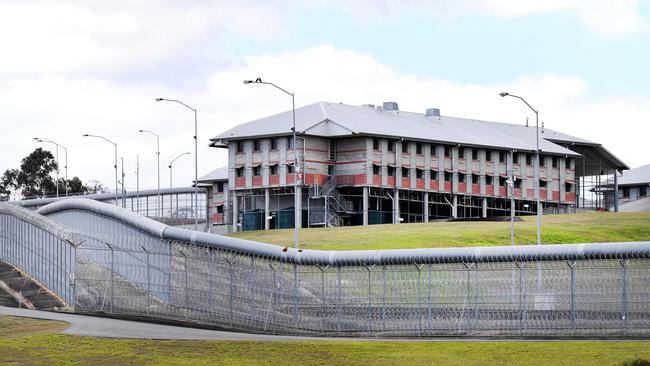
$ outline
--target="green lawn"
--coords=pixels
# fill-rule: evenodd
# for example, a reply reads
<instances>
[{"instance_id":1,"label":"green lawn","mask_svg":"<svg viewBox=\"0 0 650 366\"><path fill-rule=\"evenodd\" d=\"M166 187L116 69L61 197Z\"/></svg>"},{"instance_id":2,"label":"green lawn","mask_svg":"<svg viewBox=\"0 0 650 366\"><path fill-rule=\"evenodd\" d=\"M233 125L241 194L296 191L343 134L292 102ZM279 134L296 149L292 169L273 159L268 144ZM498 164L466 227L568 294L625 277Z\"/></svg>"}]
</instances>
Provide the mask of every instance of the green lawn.
<instances>
[{"instance_id":1,"label":"green lawn","mask_svg":"<svg viewBox=\"0 0 650 366\"><path fill-rule=\"evenodd\" d=\"M339 250L368 249L386 249L436 247L478 246L485 245L510 245L510 222L436 222L424 224L379 225L332 228L313 228L300 230L300 242L302 248ZM542 222L543 243L553 244L625 241L650 241L650 213L583 213L579 214L544 216ZM233 234L231 236L288 246L293 246L293 230L252 231ZM526 216L523 222L515 223L516 244L530 244L536 242L536 223L535 216Z\"/></svg>"},{"instance_id":2,"label":"green lawn","mask_svg":"<svg viewBox=\"0 0 650 366\"><path fill-rule=\"evenodd\" d=\"M565 341L561 342L401 342L370 341L267 341L263 342L241 341L172 341L107 339L88 337L78 337L54 333L66 328L64 324L57 322L0 316L0 364L35 365L268 365L479 365L615 365L634 357L650 359L650 342Z\"/></svg>"}]
</instances>

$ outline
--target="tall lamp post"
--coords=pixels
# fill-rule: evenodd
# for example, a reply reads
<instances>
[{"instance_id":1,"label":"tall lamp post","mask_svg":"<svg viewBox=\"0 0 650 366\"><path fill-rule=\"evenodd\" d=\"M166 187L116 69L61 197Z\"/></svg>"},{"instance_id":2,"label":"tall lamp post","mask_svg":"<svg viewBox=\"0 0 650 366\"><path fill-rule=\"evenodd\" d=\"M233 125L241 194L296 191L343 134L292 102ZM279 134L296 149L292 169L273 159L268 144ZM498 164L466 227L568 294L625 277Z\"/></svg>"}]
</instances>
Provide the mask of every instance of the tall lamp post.
<instances>
[{"instance_id":1,"label":"tall lamp post","mask_svg":"<svg viewBox=\"0 0 650 366\"><path fill-rule=\"evenodd\" d=\"M33 139L38 142L47 142L56 145L57 149L56 155L57 165L56 192L56 196L59 197L58 182L58 177L59 171L58 167L59 163L58 152L59 147L64 148L65 160L65 166L64 164L65 172L65 180L64 184L65 190L65 196L68 197L68 177L67 154L67 148L64 146L59 144L52 140L45 138L34 137Z\"/></svg>"},{"instance_id":2,"label":"tall lamp post","mask_svg":"<svg viewBox=\"0 0 650 366\"><path fill-rule=\"evenodd\" d=\"M539 142L539 115L538 110L534 109L525 99L519 96L511 94L507 92L503 92L499 94L502 97L510 96L511 97L517 98L524 102L536 115L536 161L534 173L534 180L535 178L534 186L536 199L537 211L537 245L541 245L541 223L542 209L540 201L539 176L540 159Z\"/></svg>"},{"instance_id":3,"label":"tall lamp post","mask_svg":"<svg viewBox=\"0 0 650 366\"><path fill-rule=\"evenodd\" d=\"M153 135L156 137L156 141L157 169L157 184L158 194L157 194L159 212L161 219L163 214L161 194L160 181L160 160L159 139L159 135L154 132L150 130L139 129L139 133L148 133Z\"/></svg>"},{"instance_id":4,"label":"tall lamp post","mask_svg":"<svg viewBox=\"0 0 650 366\"><path fill-rule=\"evenodd\" d=\"M292 134L294 154L294 248L298 249L298 230L300 218L299 210L303 209L299 205L298 182L299 172L298 155L296 131L295 118L295 94L288 91L278 86L271 82L265 82L260 78L253 80L244 80L244 84L263 84L270 85L291 96L292 100Z\"/></svg>"},{"instance_id":5,"label":"tall lamp post","mask_svg":"<svg viewBox=\"0 0 650 366\"><path fill-rule=\"evenodd\" d=\"M198 230L198 152L197 129L197 109L193 108L179 100L173 99L159 98L154 99L159 102L162 101L174 102L180 104L194 112L194 124L195 156L195 208L196 212L194 213L195 219L195 230Z\"/></svg>"},{"instance_id":6,"label":"tall lamp post","mask_svg":"<svg viewBox=\"0 0 650 366\"><path fill-rule=\"evenodd\" d=\"M191 152L186 152L179 155L169 163L170 175L170 188L173 188L172 177L172 166L175 161L181 157L185 155L189 155L190 153Z\"/></svg>"},{"instance_id":7,"label":"tall lamp post","mask_svg":"<svg viewBox=\"0 0 650 366\"><path fill-rule=\"evenodd\" d=\"M102 136L96 135L86 134L81 135L84 137L93 137L102 139L107 142L113 145L114 147L114 156L115 184L115 205L119 207L118 188L118 163L117 144L114 142Z\"/></svg>"}]
</instances>

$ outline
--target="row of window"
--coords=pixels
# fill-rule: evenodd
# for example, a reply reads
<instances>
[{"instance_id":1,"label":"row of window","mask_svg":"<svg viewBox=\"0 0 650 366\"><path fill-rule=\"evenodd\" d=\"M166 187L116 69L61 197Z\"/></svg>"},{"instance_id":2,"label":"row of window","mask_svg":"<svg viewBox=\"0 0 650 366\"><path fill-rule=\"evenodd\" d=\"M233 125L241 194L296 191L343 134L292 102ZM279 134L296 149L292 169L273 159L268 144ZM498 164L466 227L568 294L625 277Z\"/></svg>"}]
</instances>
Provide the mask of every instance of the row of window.
<instances>
[{"instance_id":1,"label":"row of window","mask_svg":"<svg viewBox=\"0 0 650 366\"><path fill-rule=\"evenodd\" d=\"M643 197L647 195L647 187L645 186L640 186L638 195L639 197ZM630 196L630 187L622 187L622 194L624 198L629 198Z\"/></svg>"},{"instance_id":2,"label":"row of window","mask_svg":"<svg viewBox=\"0 0 650 366\"><path fill-rule=\"evenodd\" d=\"M288 137L270 138L270 150L278 150L278 141L281 139L286 139L286 145L288 149L292 149L294 145L293 144L293 136ZM244 141L236 141L236 153L244 153ZM260 140L252 140L253 144L253 152L257 152L261 151L261 147Z\"/></svg>"},{"instance_id":3,"label":"row of window","mask_svg":"<svg viewBox=\"0 0 650 366\"><path fill-rule=\"evenodd\" d=\"M471 148L467 148L472 152L470 152L472 160L478 160L479 149ZM444 147L444 157L451 157L452 153L452 146L446 145ZM499 151L499 163L505 163L507 158L507 152L503 151ZM423 143L415 143L416 154L423 154ZM466 148L462 147L458 147L458 156L461 160L465 158L465 152ZM526 165L532 165L533 154L529 153L525 154ZM430 151L432 157L437 155L437 144L430 144ZM486 149L485 154L485 158L487 162L492 162L492 151ZM373 150L380 150L380 139L373 139ZM387 144L387 150L391 152L394 151L394 141L388 139ZM402 153L409 153L410 143L402 143ZM552 157L552 167L557 169L559 162L559 157ZM540 166L545 166L546 162L545 155L540 155ZM519 154L513 154L513 164L519 164ZM568 158L565 161L566 168L571 169L572 159Z\"/></svg>"},{"instance_id":4,"label":"row of window","mask_svg":"<svg viewBox=\"0 0 650 366\"><path fill-rule=\"evenodd\" d=\"M262 174L261 166L256 166L252 168L253 177L254 176L261 176ZM278 164L269 166L269 174L272 175L277 175L278 173ZM244 177L244 167L240 167L235 169L235 173L236 177ZM287 164L287 173L294 173L294 165L291 165Z\"/></svg>"}]
</instances>

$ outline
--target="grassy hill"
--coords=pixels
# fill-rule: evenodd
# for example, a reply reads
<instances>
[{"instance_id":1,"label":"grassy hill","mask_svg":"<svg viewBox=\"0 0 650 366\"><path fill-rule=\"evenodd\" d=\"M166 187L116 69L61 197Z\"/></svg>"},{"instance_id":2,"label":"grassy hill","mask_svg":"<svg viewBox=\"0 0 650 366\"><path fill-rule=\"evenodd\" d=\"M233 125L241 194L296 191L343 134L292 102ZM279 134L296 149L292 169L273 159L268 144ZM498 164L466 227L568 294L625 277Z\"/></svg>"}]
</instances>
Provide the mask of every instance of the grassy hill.
<instances>
[{"instance_id":1,"label":"grassy hill","mask_svg":"<svg viewBox=\"0 0 650 366\"><path fill-rule=\"evenodd\" d=\"M380 249L506 245L510 245L510 222L435 222L423 224L377 225L334 228L320 228L300 229L300 247L311 249L347 250ZM549 244L633 241L650 241L650 213L594 213L544 216L542 220L542 243ZM293 246L293 229L254 231L231 234L231 236L286 246ZM523 217L524 222L515 223L516 244L536 244L536 216Z\"/></svg>"}]
</instances>

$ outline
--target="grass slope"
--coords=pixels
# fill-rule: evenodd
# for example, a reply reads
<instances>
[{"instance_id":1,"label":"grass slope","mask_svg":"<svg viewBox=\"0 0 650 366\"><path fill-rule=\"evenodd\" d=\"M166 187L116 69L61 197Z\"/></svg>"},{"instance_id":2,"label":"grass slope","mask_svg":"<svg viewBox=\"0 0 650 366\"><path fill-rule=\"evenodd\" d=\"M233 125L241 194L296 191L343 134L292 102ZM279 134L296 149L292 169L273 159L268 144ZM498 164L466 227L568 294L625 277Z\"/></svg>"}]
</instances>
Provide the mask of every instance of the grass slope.
<instances>
[{"instance_id":1,"label":"grass slope","mask_svg":"<svg viewBox=\"0 0 650 366\"><path fill-rule=\"evenodd\" d=\"M339 341L254 342L129 340L80 337L45 332L56 332L65 328L65 324L50 321L0 316L0 364L49 365L294 365L428 365L436 364L449 365L612 365L635 357L650 358L650 342L614 342L592 341L537 342L425 342Z\"/></svg>"},{"instance_id":2,"label":"grass slope","mask_svg":"<svg viewBox=\"0 0 650 366\"><path fill-rule=\"evenodd\" d=\"M423 224L377 225L334 228L322 228L300 229L300 239L301 247L311 249L348 250L441 247L479 246L488 245L510 245L510 222L434 222ZM542 243L551 244L630 241L650 241L650 213L582 213L567 215L550 215L542 217ZM293 230L252 231L231 234L236 237L288 246L293 246ZM524 217L525 222L515 223L516 244L536 244L536 221L534 216Z\"/></svg>"}]
</instances>

